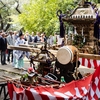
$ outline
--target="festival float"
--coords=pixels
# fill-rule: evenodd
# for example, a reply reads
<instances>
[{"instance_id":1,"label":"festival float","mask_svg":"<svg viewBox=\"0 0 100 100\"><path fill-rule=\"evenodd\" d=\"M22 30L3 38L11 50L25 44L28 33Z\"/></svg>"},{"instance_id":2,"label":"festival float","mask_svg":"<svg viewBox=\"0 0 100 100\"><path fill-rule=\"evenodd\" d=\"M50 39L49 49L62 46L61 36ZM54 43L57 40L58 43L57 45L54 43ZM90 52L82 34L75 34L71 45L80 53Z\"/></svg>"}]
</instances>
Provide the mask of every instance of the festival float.
<instances>
[{"instance_id":1,"label":"festival float","mask_svg":"<svg viewBox=\"0 0 100 100\"><path fill-rule=\"evenodd\" d=\"M8 48L11 49L27 51L32 52L32 54L30 57L31 63L31 67L27 70L23 72L20 79L18 80L8 80L8 85L7 83L8 88L8 92L11 100L66 100L96 100L100 98L100 57L98 54L97 56L98 52L99 44L98 46L99 40L97 30L97 28L95 31L95 28L99 27L98 21L99 15L98 16L99 11L95 9L95 6L90 2L82 0L82 1L79 5L73 12L73 13L68 16L62 16L58 15L60 20L61 27L60 28L60 32L65 32L63 31L65 30L61 29L63 25L62 21L68 22L74 26L74 31L75 29L76 34L73 35L74 40L72 42L68 42L68 44L61 47L57 50L52 50L48 49L47 42L46 42L42 45L40 49L39 48L35 48L32 44L30 45L21 45L17 47L13 46L9 46ZM36 67L33 62L38 62L38 66ZM65 34L60 33L61 37L64 37ZM81 41L83 43L84 38L85 39L85 43L81 45ZM87 52L84 50L88 50ZM96 30L96 35L95 33Z\"/></svg>"},{"instance_id":2,"label":"festival float","mask_svg":"<svg viewBox=\"0 0 100 100\"><path fill-rule=\"evenodd\" d=\"M82 3L80 3L78 7L73 11L73 13L66 17L65 15L65 18L63 18L64 21L70 23L72 26L73 24L74 30L74 34L70 34L72 35L72 39L75 39L72 42L72 44L76 46L80 51L81 52L85 52L87 49L88 53L97 54L99 53L99 29L98 31L99 27L99 14L100 12L96 6L97 5L90 3L92 2L85 1L83 0Z\"/></svg>"}]
</instances>

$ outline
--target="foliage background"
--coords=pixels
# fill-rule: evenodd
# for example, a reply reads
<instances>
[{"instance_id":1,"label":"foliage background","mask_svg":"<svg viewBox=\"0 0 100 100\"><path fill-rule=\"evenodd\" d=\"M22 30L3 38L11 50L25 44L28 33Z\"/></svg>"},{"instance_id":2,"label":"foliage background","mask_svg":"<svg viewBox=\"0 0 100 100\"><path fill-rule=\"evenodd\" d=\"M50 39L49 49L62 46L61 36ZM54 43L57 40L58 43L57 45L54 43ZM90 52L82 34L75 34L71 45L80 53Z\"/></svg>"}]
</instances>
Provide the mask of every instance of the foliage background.
<instances>
[{"instance_id":1,"label":"foliage background","mask_svg":"<svg viewBox=\"0 0 100 100\"><path fill-rule=\"evenodd\" d=\"M40 32L44 32L48 35L56 33L54 32L59 32L59 20L57 14L56 14L59 9L62 10L63 14L69 15L68 14L68 12L69 10L71 14L73 10L74 9L76 8L78 3L81 0L24 0L26 1L20 0L0 0L0 27L1 31L2 29L6 31L11 29L14 30L20 30L22 28L25 30L23 31L35 32L35 34L38 30ZM93 2L98 3L98 0L87 0ZM65 21L64 25L67 27L68 27L68 25ZM5 28L8 24L10 26L6 28ZM17 6L18 8L16 11ZM18 11L19 9L20 13Z\"/></svg>"},{"instance_id":2,"label":"foliage background","mask_svg":"<svg viewBox=\"0 0 100 100\"><path fill-rule=\"evenodd\" d=\"M59 9L62 10L63 13L66 14L67 14L66 11L69 10L71 11L76 5L77 4L73 4L73 0L33 0L35 1L31 0L32 1L28 4L24 5L24 9L22 14L19 15L19 20L21 24L24 28L24 29L29 31L32 32L32 31L36 33L37 31L42 32L46 32L46 34L51 35L49 34L54 34L55 32L59 32L59 20L57 14L56 14Z\"/></svg>"}]
</instances>

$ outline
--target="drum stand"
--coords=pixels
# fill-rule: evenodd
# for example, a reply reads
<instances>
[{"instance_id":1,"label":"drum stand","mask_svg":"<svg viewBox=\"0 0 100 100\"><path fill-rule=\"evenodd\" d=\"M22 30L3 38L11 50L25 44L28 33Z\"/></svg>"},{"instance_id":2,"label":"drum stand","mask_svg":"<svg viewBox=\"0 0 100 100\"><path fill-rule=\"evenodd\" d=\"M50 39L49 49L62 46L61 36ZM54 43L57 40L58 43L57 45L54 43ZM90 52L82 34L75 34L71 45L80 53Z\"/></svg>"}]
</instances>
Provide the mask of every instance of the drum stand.
<instances>
[{"instance_id":1,"label":"drum stand","mask_svg":"<svg viewBox=\"0 0 100 100\"><path fill-rule=\"evenodd\" d=\"M44 69L45 70L50 70L47 72L50 72L51 68L51 62L55 61L56 59L57 58L53 55L55 54L53 54L49 51L47 49L47 40L44 45L43 47L42 45L41 52L36 55L33 59L33 61L40 62L40 65L38 69L40 68L40 73L41 71L43 76ZM41 56L42 54L42 58Z\"/></svg>"},{"instance_id":2,"label":"drum stand","mask_svg":"<svg viewBox=\"0 0 100 100\"><path fill-rule=\"evenodd\" d=\"M38 59L38 62L44 62L44 64L47 59L48 59L52 62L53 61L55 61L56 57L53 55L55 54L53 54L49 51L47 49L47 43L46 41L43 47L42 45L41 52L36 55L33 60ZM41 60L39 60L40 53L41 54L45 55L44 56L44 59L41 58Z\"/></svg>"}]
</instances>

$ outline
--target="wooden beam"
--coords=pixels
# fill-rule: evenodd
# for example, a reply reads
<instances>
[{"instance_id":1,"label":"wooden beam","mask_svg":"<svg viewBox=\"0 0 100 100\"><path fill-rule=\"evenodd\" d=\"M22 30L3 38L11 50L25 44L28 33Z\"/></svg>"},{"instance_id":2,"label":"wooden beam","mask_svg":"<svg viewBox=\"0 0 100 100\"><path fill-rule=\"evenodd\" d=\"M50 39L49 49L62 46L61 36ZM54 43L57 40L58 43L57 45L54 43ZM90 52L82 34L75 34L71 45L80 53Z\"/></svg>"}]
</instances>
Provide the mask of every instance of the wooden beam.
<instances>
[{"instance_id":1,"label":"wooden beam","mask_svg":"<svg viewBox=\"0 0 100 100\"><path fill-rule=\"evenodd\" d=\"M18 46L8 46L8 49L19 50L33 52L40 52L41 50L37 48L26 47ZM79 58L84 58L91 59L100 60L100 55L93 54L79 53L78 57L79 55ZM58 50L47 50L49 51L55 55L55 57L56 57Z\"/></svg>"},{"instance_id":2,"label":"wooden beam","mask_svg":"<svg viewBox=\"0 0 100 100\"><path fill-rule=\"evenodd\" d=\"M79 53L78 57L79 55L79 58L84 58L91 59L100 60L100 55L94 54L89 54L83 53ZM57 50L48 50L56 56L57 54Z\"/></svg>"},{"instance_id":3,"label":"wooden beam","mask_svg":"<svg viewBox=\"0 0 100 100\"><path fill-rule=\"evenodd\" d=\"M84 58L91 59L100 60L100 55L92 54L79 53L79 58Z\"/></svg>"},{"instance_id":4,"label":"wooden beam","mask_svg":"<svg viewBox=\"0 0 100 100\"><path fill-rule=\"evenodd\" d=\"M8 49L17 50L25 51L32 52L40 52L40 49L36 48L29 47L21 46L12 46L11 45L7 46Z\"/></svg>"}]
</instances>

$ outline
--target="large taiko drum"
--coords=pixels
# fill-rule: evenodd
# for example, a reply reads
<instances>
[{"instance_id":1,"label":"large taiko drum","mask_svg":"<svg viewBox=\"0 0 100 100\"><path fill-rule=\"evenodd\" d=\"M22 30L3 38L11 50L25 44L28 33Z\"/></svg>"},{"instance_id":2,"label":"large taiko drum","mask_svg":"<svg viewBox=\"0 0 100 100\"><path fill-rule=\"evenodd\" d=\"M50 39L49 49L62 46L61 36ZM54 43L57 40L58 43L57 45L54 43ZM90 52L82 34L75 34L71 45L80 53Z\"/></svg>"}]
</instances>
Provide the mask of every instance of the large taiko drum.
<instances>
[{"instance_id":1,"label":"large taiko drum","mask_svg":"<svg viewBox=\"0 0 100 100\"><path fill-rule=\"evenodd\" d=\"M59 49L57 53L57 59L60 63L64 65L67 64L72 61L75 61L78 53L78 49L74 46L70 45L66 46L64 46Z\"/></svg>"}]
</instances>

